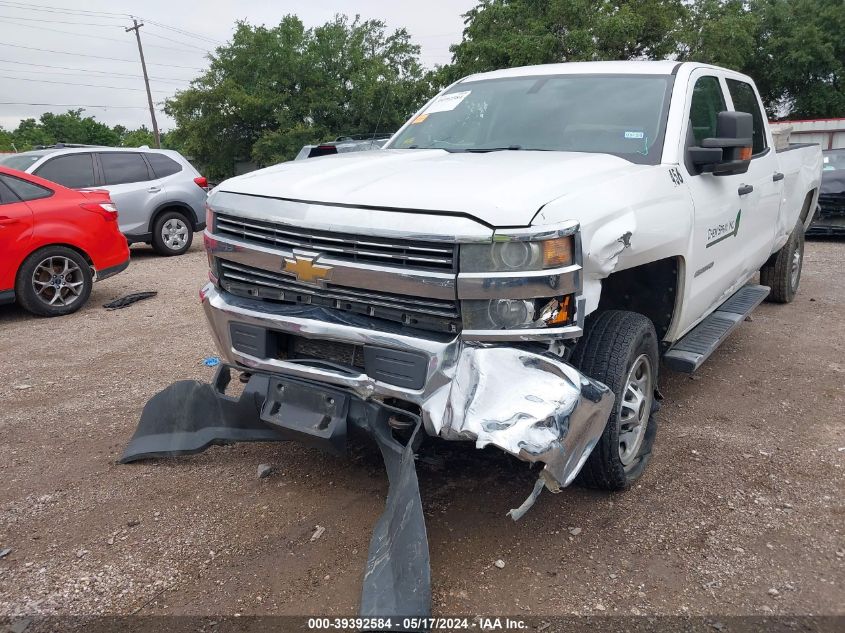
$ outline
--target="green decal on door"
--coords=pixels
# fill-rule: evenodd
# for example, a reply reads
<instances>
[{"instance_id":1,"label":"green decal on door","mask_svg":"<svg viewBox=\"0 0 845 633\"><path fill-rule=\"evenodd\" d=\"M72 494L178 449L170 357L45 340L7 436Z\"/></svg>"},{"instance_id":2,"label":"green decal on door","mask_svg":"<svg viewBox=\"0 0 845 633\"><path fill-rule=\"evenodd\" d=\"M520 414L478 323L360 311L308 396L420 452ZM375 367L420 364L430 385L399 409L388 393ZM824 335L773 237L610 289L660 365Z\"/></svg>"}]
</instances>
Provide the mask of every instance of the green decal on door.
<instances>
[{"instance_id":1,"label":"green decal on door","mask_svg":"<svg viewBox=\"0 0 845 633\"><path fill-rule=\"evenodd\" d=\"M719 224L712 228L707 228L707 239L706 248L710 247L738 234L740 224L741 212L740 208L735 219L725 223Z\"/></svg>"}]
</instances>

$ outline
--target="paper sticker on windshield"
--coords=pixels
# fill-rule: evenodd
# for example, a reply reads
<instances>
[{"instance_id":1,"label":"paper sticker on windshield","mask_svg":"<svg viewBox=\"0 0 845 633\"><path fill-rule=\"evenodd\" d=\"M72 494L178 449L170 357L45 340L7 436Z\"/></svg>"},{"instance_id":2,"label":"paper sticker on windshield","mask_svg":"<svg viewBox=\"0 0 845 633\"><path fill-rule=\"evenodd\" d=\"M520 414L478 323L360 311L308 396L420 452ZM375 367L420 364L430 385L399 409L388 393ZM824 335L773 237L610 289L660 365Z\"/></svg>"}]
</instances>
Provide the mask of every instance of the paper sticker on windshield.
<instances>
[{"instance_id":1,"label":"paper sticker on windshield","mask_svg":"<svg viewBox=\"0 0 845 633\"><path fill-rule=\"evenodd\" d=\"M629 139L643 139L645 135L643 131L625 131L624 138Z\"/></svg>"},{"instance_id":2,"label":"paper sticker on windshield","mask_svg":"<svg viewBox=\"0 0 845 633\"><path fill-rule=\"evenodd\" d=\"M437 99L426 109L425 113L429 114L438 112L442 112L454 110L467 96L471 94L471 91L463 91L461 92L456 92L443 95Z\"/></svg>"},{"instance_id":3,"label":"paper sticker on windshield","mask_svg":"<svg viewBox=\"0 0 845 633\"><path fill-rule=\"evenodd\" d=\"M414 125L419 124L423 122L427 119L429 115L427 113L423 113L418 116L412 121L412 125Z\"/></svg>"}]
</instances>

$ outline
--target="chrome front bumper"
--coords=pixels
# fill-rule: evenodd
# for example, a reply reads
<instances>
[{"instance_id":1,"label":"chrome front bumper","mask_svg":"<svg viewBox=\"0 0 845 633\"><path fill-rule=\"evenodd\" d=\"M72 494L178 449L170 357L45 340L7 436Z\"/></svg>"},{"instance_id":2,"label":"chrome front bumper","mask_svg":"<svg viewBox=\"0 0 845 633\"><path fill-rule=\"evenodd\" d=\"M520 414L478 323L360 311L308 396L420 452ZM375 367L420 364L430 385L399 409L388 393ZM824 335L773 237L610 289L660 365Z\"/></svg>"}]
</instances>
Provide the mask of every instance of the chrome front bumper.
<instances>
[{"instance_id":1,"label":"chrome front bumper","mask_svg":"<svg viewBox=\"0 0 845 633\"><path fill-rule=\"evenodd\" d=\"M603 432L613 404L613 395L605 385L595 382L557 358L508 346L494 346L468 342L457 336L431 334L425 337L410 336L401 325L372 319L368 317L313 307L270 303L237 297L208 284L202 291L204 308L218 349L228 363L344 388L365 400L399 399L419 405L424 428L429 435L449 440L474 441L479 449L491 444L528 462L544 462L547 487L567 486L577 474ZM291 360L252 357L235 349L230 336L230 323L251 325L300 337L358 345L368 345L419 352L428 358L426 380L421 390L409 389L375 380L364 373L312 366Z\"/></svg>"}]
</instances>

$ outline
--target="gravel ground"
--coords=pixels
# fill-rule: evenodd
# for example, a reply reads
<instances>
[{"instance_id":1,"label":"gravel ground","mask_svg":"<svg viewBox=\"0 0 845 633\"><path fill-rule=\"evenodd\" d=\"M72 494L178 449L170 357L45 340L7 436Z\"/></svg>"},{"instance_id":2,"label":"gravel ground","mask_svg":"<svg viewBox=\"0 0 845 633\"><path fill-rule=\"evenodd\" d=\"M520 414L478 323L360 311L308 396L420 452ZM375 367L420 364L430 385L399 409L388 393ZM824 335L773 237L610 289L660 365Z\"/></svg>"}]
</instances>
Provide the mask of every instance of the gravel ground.
<instances>
[{"instance_id":1,"label":"gravel ground","mask_svg":"<svg viewBox=\"0 0 845 633\"><path fill-rule=\"evenodd\" d=\"M387 484L378 456L368 446L356 446L351 459L336 458L296 445L247 445L214 448L198 456L125 466L115 464L148 398L174 380L212 376L201 360L215 353L196 294L205 277L205 256L198 243L182 258L159 258L147 248L133 247L133 263L126 272L96 285L89 304L76 315L59 319L35 319L13 306L0 307L0 546L12 550L0 559L0 614L183 614L187 615L356 614L370 531L383 506ZM663 370L660 387L665 396L654 458L639 486L615 496L571 487L556 497L545 493L525 519L515 524L504 514L523 500L535 480L525 464L497 452L447 445L445 468L418 467L430 538L435 614L442 615L502 613L529 616L561 614L845 614L845 241L808 242L802 288L793 305L762 305L693 378ZM118 295L156 289L159 296L113 313L100 306ZM260 463L274 467L268 478L257 477ZM312 541L317 525L326 530Z\"/></svg>"}]
</instances>

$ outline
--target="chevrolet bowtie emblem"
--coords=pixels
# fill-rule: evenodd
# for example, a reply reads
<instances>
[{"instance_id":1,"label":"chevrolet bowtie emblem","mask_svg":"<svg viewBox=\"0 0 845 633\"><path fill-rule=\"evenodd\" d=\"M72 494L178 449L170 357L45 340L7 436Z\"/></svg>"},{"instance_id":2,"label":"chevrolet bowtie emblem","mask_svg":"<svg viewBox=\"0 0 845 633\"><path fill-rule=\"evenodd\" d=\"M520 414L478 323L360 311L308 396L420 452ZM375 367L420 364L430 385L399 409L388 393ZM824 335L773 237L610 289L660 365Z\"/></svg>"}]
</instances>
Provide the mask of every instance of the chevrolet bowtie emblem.
<instances>
[{"instance_id":1,"label":"chevrolet bowtie emblem","mask_svg":"<svg viewBox=\"0 0 845 633\"><path fill-rule=\"evenodd\" d=\"M331 277L332 267L313 263L316 257L307 257L299 255L294 255L293 258L284 257L283 271L293 274L296 278L300 282L318 286L320 281L326 280Z\"/></svg>"}]
</instances>

